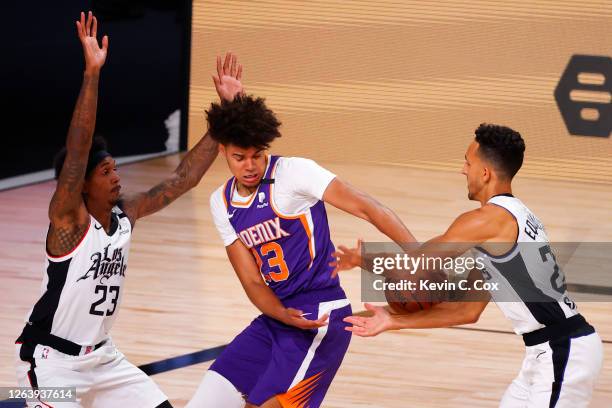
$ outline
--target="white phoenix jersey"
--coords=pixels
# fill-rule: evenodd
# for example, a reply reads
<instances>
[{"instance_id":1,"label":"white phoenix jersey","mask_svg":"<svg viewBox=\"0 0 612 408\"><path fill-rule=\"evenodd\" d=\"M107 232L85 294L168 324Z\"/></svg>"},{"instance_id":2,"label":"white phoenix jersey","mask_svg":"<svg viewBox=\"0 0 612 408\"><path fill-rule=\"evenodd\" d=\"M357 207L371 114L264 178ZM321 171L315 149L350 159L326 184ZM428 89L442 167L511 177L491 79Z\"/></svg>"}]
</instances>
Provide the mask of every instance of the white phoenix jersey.
<instances>
[{"instance_id":1,"label":"white phoenix jersey","mask_svg":"<svg viewBox=\"0 0 612 408\"><path fill-rule=\"evenodd\" d=\"M42 295L27 317L27 322L40 329L83 346L94 345L106 339L117 315L122 295L122 288L125 277L132 229L128 217L117 206L112 209L111 231L108 235L103 227L90 214L90 221L87 231L78 245L68 254L58 257L47 254L46 269L41 289Z\"/></svg>"},{"instance_id":2,"label":"white phoenix jersey","mask_svg":"<svg viewBox=\"0 0 612 408\"><path fill-rule=\"evenodd\" d=\"M514 330L517 334L524 334L557 323L577 314L576 305L569 297L566 289L565 278L557 263L542 223L538 219L520 200L508 194L495 196L487 202L502 207L512 214L518 225L518 233L517 242L511 250L502 256L491 255L481 248L476 248L482 255L484 265L483 278L499 283L499 290L491 292L492 298L507 318L512 322Z\"/></svg>"}]
</instances>

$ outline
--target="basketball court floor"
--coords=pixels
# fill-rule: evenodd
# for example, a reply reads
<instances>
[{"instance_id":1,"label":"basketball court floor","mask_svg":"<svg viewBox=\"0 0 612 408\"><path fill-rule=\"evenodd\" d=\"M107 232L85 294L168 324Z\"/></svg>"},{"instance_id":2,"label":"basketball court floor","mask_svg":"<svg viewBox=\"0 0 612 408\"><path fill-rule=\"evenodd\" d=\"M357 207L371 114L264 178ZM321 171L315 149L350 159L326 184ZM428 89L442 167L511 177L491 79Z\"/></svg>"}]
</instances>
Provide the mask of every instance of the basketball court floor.
<instances>
[{"instance_id":1,"label":"basketball court floor","mask_svg":"<svg viewBox=\"0 0 612 408\"><path fill-rule=\"evenodd\" d=\"M192 395L213 358L258 313L246 297L228 261L222 244L212 223L208 202L210 193L230 175L220 158L197 187L163 211L138 222L134 231L122 309L112 332L113 340L132 363L143 366L166 393L175 407L183 407ZM403 407L433 408L450 407L496 407L506 387L521 368L524 346L494 304L490 304L477 324L456 328L385 333L375 338L353 338L349 351L324 403L328 408ZM56 182L50 181L0 192L0 328L0 386L15 386L13 343L22 328L24 317L39 295L44 263L44 240L48 222L46 209ZM460 212L474 208L476 204L467 200L464 176L456 172L377 165L322 163L321 164L394 209L419 240L425 240L441 233ZM552 241L612 242L612 190L609 185L522 178L519 172L514 191L542 220ZM602 408L612 405L612 303L591 302L579 304L580 311L596 327L604 341L604 363L591 407ZM142 190L151 186L174 169L179 159L178 154L119 167L124 191ZM372 226L328 206L332 237L335 243L353 245L359 236L370 242L385 240ZM359 270L344 272L341 279L355 310L361 310Z\"/></svg>"}]
</instances>

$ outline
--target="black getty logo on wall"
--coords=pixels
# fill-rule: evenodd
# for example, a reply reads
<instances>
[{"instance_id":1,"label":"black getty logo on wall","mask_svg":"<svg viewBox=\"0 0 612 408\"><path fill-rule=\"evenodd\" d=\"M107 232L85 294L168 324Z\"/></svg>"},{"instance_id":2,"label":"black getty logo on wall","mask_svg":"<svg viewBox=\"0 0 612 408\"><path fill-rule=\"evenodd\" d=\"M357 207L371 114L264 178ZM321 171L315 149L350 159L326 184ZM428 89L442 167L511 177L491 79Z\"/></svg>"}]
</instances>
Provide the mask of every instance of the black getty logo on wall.
<instances>
[{"instance_id":1,"label":"black getty logo on wall","mask_svg":"<svg viewBox=\"0 0 612 408\"><path fill-rule=\"evenodd\" d=\"M573 135L586 136L609 137L612 130L612 58L604 56L573 55L570 60L554 92L555 98L560 112L569 133Z\"/></svg>"}]
</instances>

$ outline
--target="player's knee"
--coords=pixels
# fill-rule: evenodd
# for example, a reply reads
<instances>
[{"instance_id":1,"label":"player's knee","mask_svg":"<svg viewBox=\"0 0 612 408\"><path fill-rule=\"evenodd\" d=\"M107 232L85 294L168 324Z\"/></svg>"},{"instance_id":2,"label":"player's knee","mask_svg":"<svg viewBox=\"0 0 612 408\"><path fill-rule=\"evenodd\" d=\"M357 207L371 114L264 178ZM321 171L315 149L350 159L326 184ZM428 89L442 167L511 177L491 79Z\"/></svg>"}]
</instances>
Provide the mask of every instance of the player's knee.
<instances>
[{"instance_id":1,"label":"player's knee","mask_svg":"<svg viewBox=\"0 0 612 408\"><path fill-rule=\"evenodd\" d=\"M165 401L156 407L157 408L173 408L171 404L170 404L168 400Z\"/></svg>"},{"instance_id":2,"label":"player's knee","mask_svg":"<svg viewBox=\"0 0 612 408\"><path fill-rule=\"evenodd\" d=\"M191 401L187 404L185 408L216 408L220 407L229 408L245 408L245 401L242 395L231 382L221 375L214 371L208 370Z\"/></svg>"}]
</instances>

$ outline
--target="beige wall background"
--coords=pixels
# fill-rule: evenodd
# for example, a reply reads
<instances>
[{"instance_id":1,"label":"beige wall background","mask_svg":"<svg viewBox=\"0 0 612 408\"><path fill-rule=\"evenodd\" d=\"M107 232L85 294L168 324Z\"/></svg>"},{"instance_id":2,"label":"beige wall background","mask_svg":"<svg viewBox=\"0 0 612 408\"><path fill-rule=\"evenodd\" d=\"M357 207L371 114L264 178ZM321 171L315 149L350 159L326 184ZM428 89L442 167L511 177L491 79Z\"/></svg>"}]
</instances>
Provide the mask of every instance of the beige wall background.
<instances>
[{"instance_id":1,"label":"beige wall background","mask_svg":"<svg viewBox=\"0 0 612 408\"><path fill-rule=\"evenodd\" d=\"M255 1L228 1L194 0L193 5L192 50L189 125L189 141L192 146L205 131L204 109L216 98L211 78L217 56L228 50L236 52L245 68L244 82L248 92L264 97L283 122L282 136L273 147L274 153L308 157L322 161L380 164L456 171L461 168L465 149L472 138L474 129L482 122L505 124L520 131L527 143L526 161L520 176L612 184L612 138L570 136L555 103L553 92L571 56L577 54L612 56L612 5L610 1L473 0L403 1L399 0Z\"/></svg>"}]
</instances>

